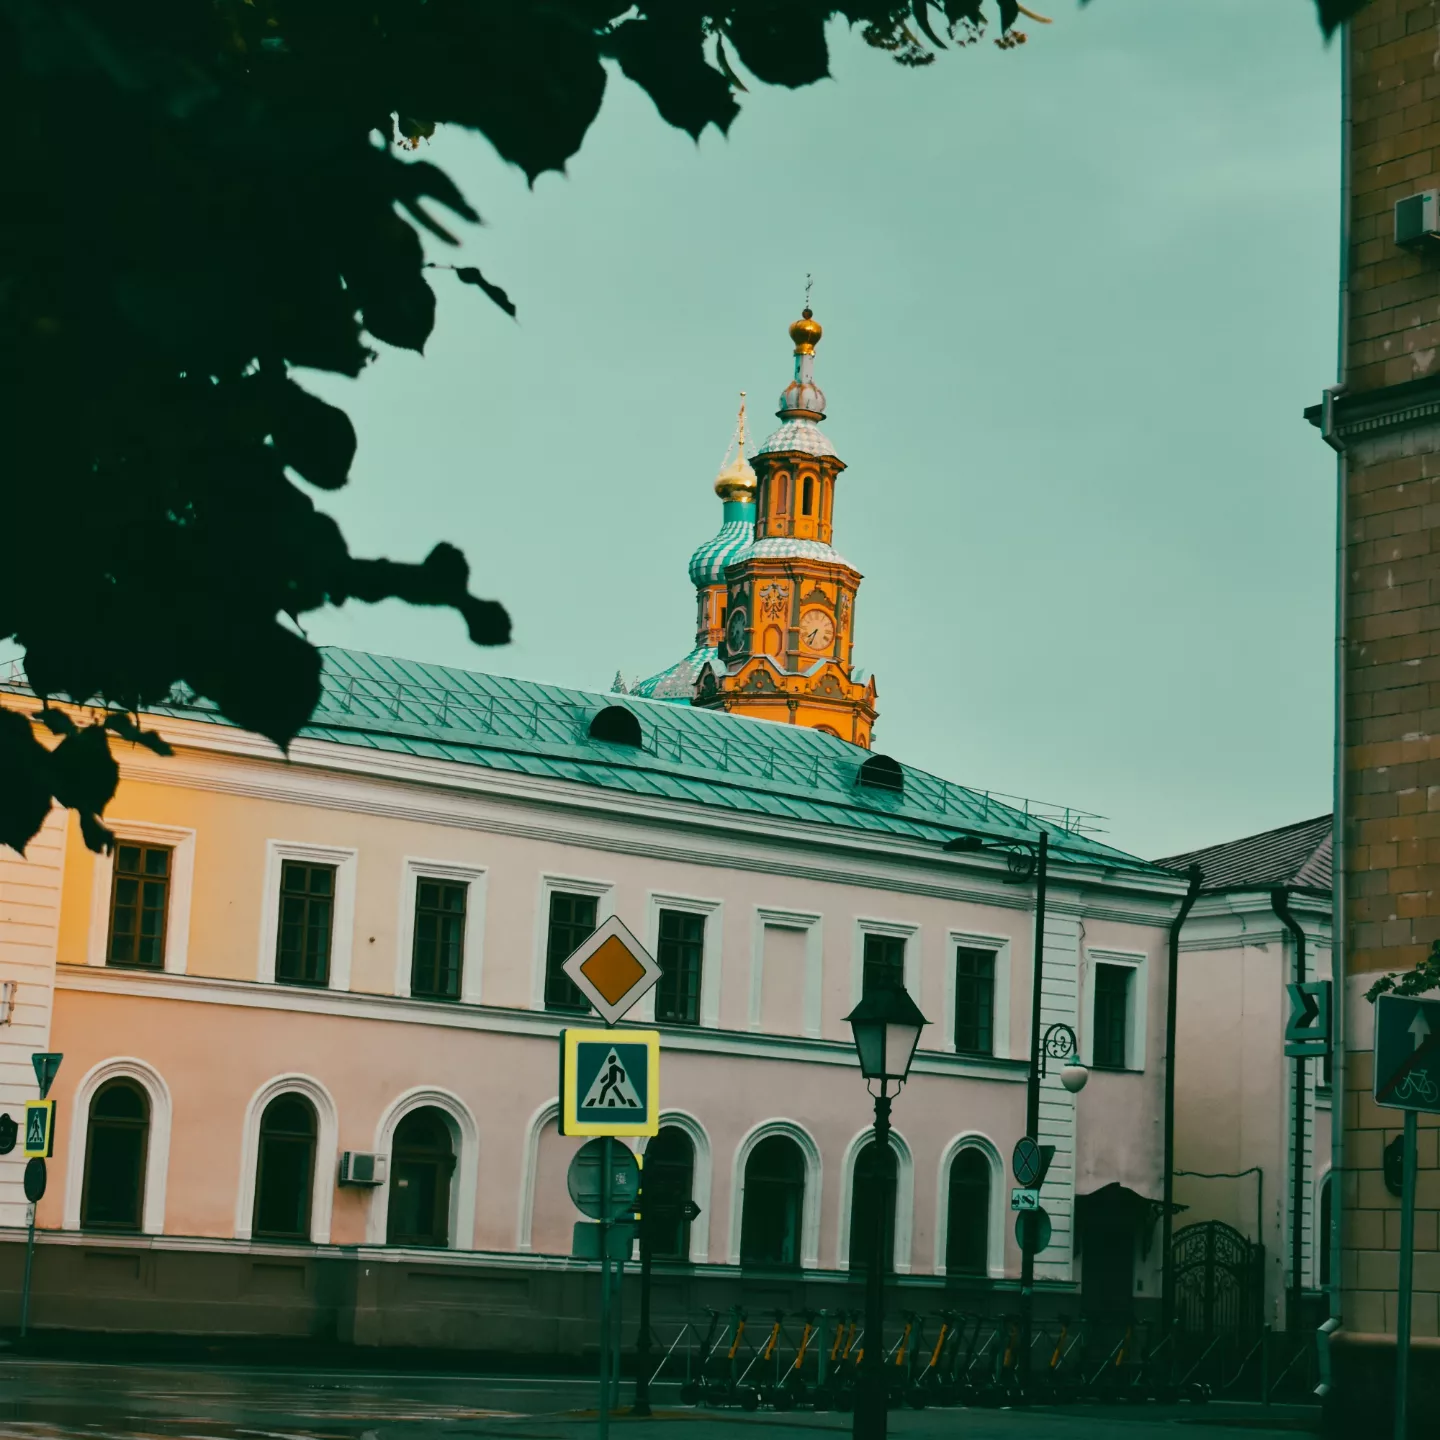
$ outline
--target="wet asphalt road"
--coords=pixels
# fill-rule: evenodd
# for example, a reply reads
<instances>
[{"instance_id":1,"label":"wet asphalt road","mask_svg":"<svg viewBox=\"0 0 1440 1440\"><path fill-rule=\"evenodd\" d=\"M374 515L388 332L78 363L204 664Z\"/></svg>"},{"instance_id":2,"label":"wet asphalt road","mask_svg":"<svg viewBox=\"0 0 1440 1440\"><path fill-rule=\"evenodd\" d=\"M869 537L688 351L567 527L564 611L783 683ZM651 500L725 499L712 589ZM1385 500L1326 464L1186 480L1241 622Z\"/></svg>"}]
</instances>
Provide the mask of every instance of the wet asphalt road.
<instances>
[{"instance_id":1,"label":"wet asphalt road","mask_svg":"<svg viewBox=\"0 0 1440 1440\"><path fill-rule=\"evenodd\" d=\"M596 1434L596 1381L582 1378L479 1376L178 1365L94 1364L6 1357L0 1360L0 1440L468 1440L481 1436L507 1440L593 1440ZM1277 1408L1266 1415L1214 1404L1204 1407L1146 1408L1074 1407L1050 1411L951 1409L892 1412L890 1432L907 1440L1012 1440L1040 1436L1061 1440L1237 1440L1237 1423L1308 1430L1306 1413ZM755 1430L849 1434L850 1415L696 1410L680 1405L677 1385L658 1384L651 1392L656 1415L647 1421L618 1413L611 1421L618 1440L696 1440L699 1426L706 1440L753 1440ZM628 1406L631 1387L626 1384L621 1397Z\"/></svg>"}]
</instances>

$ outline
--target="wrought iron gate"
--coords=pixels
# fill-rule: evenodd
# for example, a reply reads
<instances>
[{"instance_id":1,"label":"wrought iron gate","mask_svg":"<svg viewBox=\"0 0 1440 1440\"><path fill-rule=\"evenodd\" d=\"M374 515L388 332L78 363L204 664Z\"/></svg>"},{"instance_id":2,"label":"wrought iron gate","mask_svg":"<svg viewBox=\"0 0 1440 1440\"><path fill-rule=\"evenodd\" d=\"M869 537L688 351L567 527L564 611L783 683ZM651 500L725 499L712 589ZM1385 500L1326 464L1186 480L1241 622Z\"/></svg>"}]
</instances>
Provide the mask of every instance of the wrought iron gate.
<instances>
[{"instance_id":1,"label":"wrought iron gate","mask_svg":"<svg viewBox=\"0 0 1440 1440\"><path fill-rule=\"evenodd\" d=\"M1225 1331L1239 1338L1255 1335L1260 1329L1263 1303L1263 1247L1248 1241L1240 1232L1218 1220L1184 1226L1173 1237L1172 1259L1176 1301L1176 1316L1182 1330L1191 1335L1212 1337Z\"/></svg>"}]
</instances>

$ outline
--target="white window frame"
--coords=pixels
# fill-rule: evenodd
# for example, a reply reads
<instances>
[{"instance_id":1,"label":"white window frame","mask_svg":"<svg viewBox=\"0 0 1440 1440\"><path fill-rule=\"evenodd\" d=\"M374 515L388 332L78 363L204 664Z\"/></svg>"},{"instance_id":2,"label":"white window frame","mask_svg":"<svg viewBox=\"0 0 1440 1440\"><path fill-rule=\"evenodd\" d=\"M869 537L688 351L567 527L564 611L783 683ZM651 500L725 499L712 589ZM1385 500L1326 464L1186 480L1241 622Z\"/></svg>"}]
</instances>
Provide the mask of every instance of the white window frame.
<instances>
[{"instance_id":1,"label":"white window frame","mask_svg":"<svg viewBox=\"0 0 1440 1440\"><path fill-rule=\"evenodd\" d=\"M689 1261L692 1265L707 1263L709 1246L709 1215L713 1177L713 1156L708 1132L696 1116L685 1110L662 1110L659 1123L660 1128L674 1127L685 1133L693 1145L692 1197L701 1211L690 1224L689 1233L690 1244ZM648 1138L640 1142L648 1151Z\"/></svg>"},{"instance_id":2,"label":"white window frame","mask_svg":"<svg viewBox=\"0 0 1440 1440\"><path fill-rule=\"evenodd\" d=\"M716 1028L719 1024L723 907L722 900L667 892L650 891L647 895L647 915L645 943L652 957L658 959L660 912L666 909L704 916L704 930L702 944L702 968L698 1026L682 1028ZM656 987L652 987L636 1005L630 1018L654 1023Z\"/></svg>"},{"instance_id":3,"label":"white window frame","mask_svg":"<svg viewBox=\"0 0 1440 1440\"><path fill-rule=\"evenodd\" d=\"M480 1004L482 995L484 939L487 897L487 868L409 856L403 860L401 877L394 994L407 999L412 993L414 931L419 882L422 878L466 884L467 888L460 994L457 1001L463 1004Z\"/></svg>"},{"instance_id":4,"label":"white window frame","mask_svg":"<svg viewBox=\"0 0 1440 1440\"><path fill-rule=\"evenodd\" d=\"M985 1157L990 1169L990 1201L988 1209L987 1274L989 1279L1004 1279L1006 1274L1006 1223L1010 1212L1005 1203L1005 1167L998 1146L988 1135L971 1130L953 1138L941 1154L937 1182L934 1274L941 1277L947 1275L950 1177L952 1165L964 1149L975 1149Z\"/></svg>"},{"instance_id":5,"label":"white window frame","mask_svg":"<svg viewBox=\"0 0 1440 1440\"><path fill-rule=\"evenodd\" d=\"M863 991L864 938L868 934L902 939L904 945L903 976L905 988L918 1003L920 996L920 933L921 927L914 923L856 916L853 932L851 989L851 1005L859 1004Z\"/></svg>"},{"instance_id":6,"label":"white window frame","mask_svg":"<svg viewBox=\"0 0 1440 1440\"><path fill-rule=\"evenodd\" d=\"M384 1182L370 1191L366 1221L366 1244L387 1245L390 1187L394 1176L393 1153L395 1132L404 1118L420 1108L435 1108L445 1116L454 1148L455 1168L451 1179L445 1250L474 1250L479 1160L478 1126L467 1104L452 1092L438 1087L414 1087L396 1098L377 1125L374 1151L390 1158Z\"/></svg>"},{"instance_id":7,"label":"white window frame","mask_svg":"<svg viewBox=\"0 0 1440 1440\"><path fill-rule=\"evenodd\" d=\"M741 1263L745 1177L745 1170L751 1153L761 1141L775 1135L783 1135L795 1141L801 1150L805 1164L805 1173L800 1240L800 1270L812 1270L818 1268L823 1174L821 1152L812 1135L799 1123L781 1118L774 1118L759 1123L746 1133L737 1147L732 1167L729 1262L734 1267Z\"/></svg>"},{"instance_id":8,"label":"white window frame","mask_svg":"<svg viewBox=\"0 0 1440 1440\"><path fill-rule=\"evenodd\" d=\"M318 1119L310 1216L310 1244L329 1244L334 1197L338 1182L338 1115L333 1097L318 1079L298 1072L275 1077L261 1086L250 1098L242 1127L240 1182L236 1199L235 1239L248 1241L252 1238L261 1120L268 1103L287 1093L301 1094L313 1104Z\"/></svg>"},{"instance_id":9,"label":"white window frame","mask_svg":"<svg viewBox=\"0 0 1440 1440\"><path fill-rule=\"evenodd\" d=\"M193 828L177 827L135 820L107 820L118 841L170 846L172 853L167 901L165 944L162 969L164 973L184 974L187 970L190 917L193 886L196 832ZM86 956L89 966L106 966L114 875L114 851L94 855L90 923Z\"/></svg>"},{"instance_id":10,"label":"white window frame","mask_svg":"<svg viewBox=\"0 0 1440 1440\"><path fill-rule=\"evenodd\" d=\"M557 891L597 897L596 927L615 914L614 900L615 884L611 881L546 872L540 878L536 913L532 976L531 1005L534 1010L545 1011L545 971L548 940L549 902L551 894Z\"/></svg>"},{"instance_id":11,"label":"white window frame","mask_svg":"<svg viewBox=\"0 0 1440 1440\"><path fill-rule=\"evenodd\" d=\"M164 1234L168 1166L172 1121L172 1103L169 1089L160 1073L146 1061L132 1057L116 1057L94 1064L79 1081L73 1098L62 1217L63 1229L80 1229L90 1109L95 1095L105 1083L122 1078L135 1082L148 1096L149 1118L142 1199L141 1234L154 1235Z\"/></svg>"},{"instance_id":12,"label":"white window frame","mask_svg":"<svg viewBox=\"0 0 1440 1440\"><path fill-rule=\"evenodd\" d=\"M353 960L354 918L358 853L357 849L269 839L266 843L266 859L261 911L260 946L257 961L257 979L262 983L275 983L280 917L280 888L283 862L287 860L334 866L336 875L328 982L326 987L300 987L346 991L350 989Z\"/></svg>"},{"instance_id":13,"label":"white window frame","mask_svg":"<svg viewBox=\"0 0 1440 1440\"><path fill-rule=\"evenodd\" d=\"M908 1143L898 1131L891 1130L890 1141L896 1164L896 1184L892 1268L895 1274L910 1274L914 1221L914 1159ZM855 1171L861 1151L875 1138L873 1128L867 1127L853 1136L844 1154L842 1164L839 1219L836 1240L835 1269L848 1272L850 1263L849 1246L853 1209Z\"/></svg>"},{"instance_id":14,"label":"white window frame","mask_svg":"<svg viewBox=\"0 0 1440 1440\"><path fill-rule=\"evenodd\" d=\"M1082 978L1080 1056L1082 1063L1088 1067L1093 1066L1093 1041L1095 1025L1095 976L1097 963L1129 968L1132 972L1126 1030L1126 1055L1123 1073L1139 1073L1145 1071L1147 1058L1148 956L1143 952L1087 947L1085 971Z\"/></svg>"},{"instance_id":15,"label":"white window frame","mask_svg":"<svg viewBox=\"0 0 1440 1440\"><path fill-rule=\"evenodd\" d=\"M994 1003L992 1017L992 1059L1012 1059L1011 1021L1012 983L1011 938L1004 936L950 929L947 934L944 1011L941 1026L943 1051L953 1054L961 1053L956 1050L957 948L989 950L994 956Z\"/></svg>"},{"instance_id":16,"label":"white window frame","mask_svg":"<svg viewBox=\"0 0 1440 1440\"><path fill-rule=\"evenodd\" d=\"M818 1038L822 1032L823 964L822 916L816 912L804 912L757 905L753 917L748 1029L759 1032L762 1027L763 977L766 926L803 931L806 935L805 972L803 979L801 1032L805 1037Z\"/></svg>"}]
</instances>

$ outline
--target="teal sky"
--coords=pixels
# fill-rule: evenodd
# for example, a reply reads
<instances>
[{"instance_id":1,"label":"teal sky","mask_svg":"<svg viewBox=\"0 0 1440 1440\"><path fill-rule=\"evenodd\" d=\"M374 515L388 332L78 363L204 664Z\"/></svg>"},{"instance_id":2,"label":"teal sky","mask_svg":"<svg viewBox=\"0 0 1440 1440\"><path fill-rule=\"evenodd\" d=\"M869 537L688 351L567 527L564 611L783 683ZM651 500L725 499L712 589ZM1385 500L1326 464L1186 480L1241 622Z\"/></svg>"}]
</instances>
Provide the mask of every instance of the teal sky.
<instances>
[{"instance_id":1,"label":"teal sky","mask_svg":"<svg viewBox=\"0 0 1440 1440\"><path fill-rule=\"evenodd\" d=\"M879 683L877 749L960 782L1100 812L1110 841L1148 856L1184 850L1318 814L1330 808L1333 462L1300 413L1334 377L1338 198L1338 47L1323 45L1310 0L1052 0L1056 22L1010 53L984 43L909 72L837 26L830 81L795 93L753 86L728 139L709 131L698 146L660 123L648 98L614 74L598 121L566 174L527 184L474 135L444 131L429 148L487 220L440 260L477 264L519 304L518 324L441 272L438 324L424 359L388 349L358 382L314 377L356 420L361 446L349 491L322 499L359 553L418 559L441 537L469 555L477 591L510 607L517 641L505 650L474 649L455 616L389 604L308 616L313 639L582 687L651 674L688 651L694 636L688 553L720 525L712 486L742 387L763 434L792 366L787 332L812 272L828 430L847 466L836 500L836 546L866 575L857 607L857 656Z\"/></svg>"}]
</instances>

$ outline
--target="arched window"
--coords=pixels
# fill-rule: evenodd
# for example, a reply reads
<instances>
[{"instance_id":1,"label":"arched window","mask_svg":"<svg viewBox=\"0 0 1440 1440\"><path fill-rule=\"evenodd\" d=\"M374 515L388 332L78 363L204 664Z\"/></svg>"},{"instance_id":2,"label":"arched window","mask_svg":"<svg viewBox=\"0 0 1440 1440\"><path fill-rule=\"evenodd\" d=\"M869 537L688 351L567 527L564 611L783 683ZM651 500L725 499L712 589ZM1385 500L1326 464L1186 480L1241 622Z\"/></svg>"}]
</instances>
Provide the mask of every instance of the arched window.
<instances>
[{"instance_id":1,"label":"arched window","mask_svg":"<svg viewBox=\"0 0 1440 1440\"><path fill-rule=\"evenodd\" d=\"M807 475L803 477L802 488L801 511L802 515L808 516L812 515L813 499L813 477Z\"/></svg>"},{"instance_id":2,"label":"arched window","mask_svg":"<svg viewBox=\"0 0 1440 1440\"><path fill-rule=\"evenodd\" d=\"M456 1164L452 1134L445 1115L436 1107L423 1107L406 1114L395 1130L390 1165L387 1240L391 1244L444 1247L449 1243L451 1178Z\"/></svg>"},{"instance_id":3,"label":"arched window","mask_svg":"<svg viewBox=\"0 0 1440 1440\"><path fill-rule=\"evenodd\" d=\"M991 1168L988 1158L981 1150L972 1146L960 1150L955 1156L950 1167L946 1243L946 1272L955 1275L986 1275L988 1270L988 1261L991 1196Z\"/></svg>"},{"instance_id":4,"label":"arched window","mask_svg":"<svg viewBox=\"0 0 1440 1440\"><path fill-rule=\"evenodd\" d=\"M772 1267L795 1267L800 1259L805 1180L805 1161L799 1146L789 1137L775 1134L759 1142L750 1153L745 1168L740 1256L742 1264Z\"/></svg>"},{"instance_id":5,"label":"arched window","mask_svg":"<svg viewBox=\"0 0 1440 1440\"><path fill-rule=\"evenodd\" d=\"M141 1228L150 1121L149 1099L141 1087L130 1081L119 1078L102 1086L91 1101L87 1128L85 1170L82 1191L81 1225L85 1228L138 1232Z\"/></svg>"},{"instance_id":6,"label":"arched window","mask_svg":"<svg viewBox=\"0 0 1440 1440\"><path fill-rule=\"evenodd\" d=\"M790 510L790 487L788 474L782 473L776 479L776 515L784 515Z\"/></svg>"},{"instance_id":7,"label":"arched window","mask_svg":"<svg viewBox=\"0 0 1440 1440\"><path fill-rule=\"evenodd\" d=\"M856 1158L852 1181L851 1216L849 1243L849 1265L852 1270L867 1269L872 1251L877 1204L884 1207L884 1254L889 1265L894 1254L897 1172L895 1151L888 1145L882 1155L873 1141L867 1142Z\"/></svg>"},{"instance_id":8,"label":"arched window","mask_svg":"<svg viewBox=\"0 0 1440 1440\"><path fill-rule=\"evenodd\" d=\"M695 1150L690 1137L676 1126L664 1126L645 1148L642 1178L642 1212L650 1229L652 1257L659 1260L687 1261L690 1253L690 1223L681 1212L681 1207L693 1197Z\"/></svg>"},{"instance_id":9,"label":"arched window","mask_svg":"<svg viewBox=\"0 0 1440 1440\"><path fill-rule=\"evenodd\" d=\"M255 1199L252 1233L258 1239L309 1240L317 1128L315 1109L306 1098L292 1092L275 1097L266 1107L260 1122Z\"/></svg>"}]
</instances>

